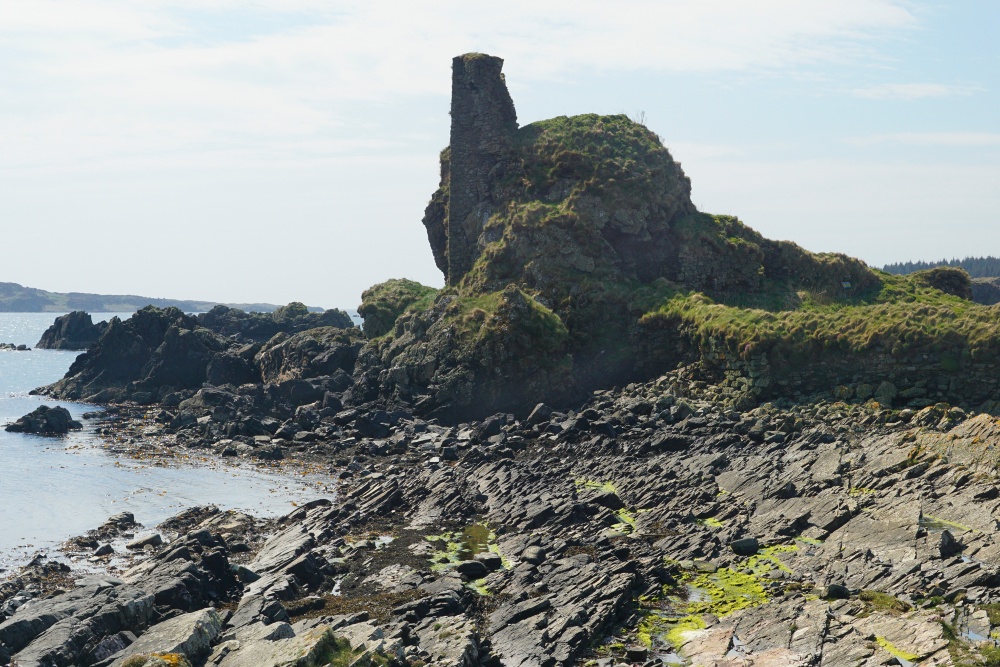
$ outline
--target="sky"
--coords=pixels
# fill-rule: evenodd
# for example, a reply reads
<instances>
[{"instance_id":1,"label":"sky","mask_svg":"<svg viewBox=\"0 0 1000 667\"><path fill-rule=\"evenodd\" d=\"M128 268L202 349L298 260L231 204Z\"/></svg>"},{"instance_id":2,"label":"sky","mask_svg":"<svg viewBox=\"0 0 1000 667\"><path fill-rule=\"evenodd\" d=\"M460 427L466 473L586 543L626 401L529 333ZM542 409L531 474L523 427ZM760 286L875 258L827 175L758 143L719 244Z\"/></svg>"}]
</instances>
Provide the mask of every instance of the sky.
<instances>
[{"instance_id":1,"label":"sky","mask_svg":"<svg viewBox=\"0 0 1000 667\"><path fill-rule=\"evenodd\" d=\"M501 56L520 123L579 113L627 113L658 133L692 181L694 203L704 212L732 214L770 238L791 240L810 250L849 253L872 264L1000 253L1000 6L993 0L932 1L912 0L506 0L502 3L284 0L0 0L0 213L4 240L0 279L45 289L241 302L304 303L353 309L365 288L389 278L406 277L439 287L444 280L434 265L420 218L438 180L438 152L448 144L451 57L473 50Z\"/></svg>"}]
</instances>

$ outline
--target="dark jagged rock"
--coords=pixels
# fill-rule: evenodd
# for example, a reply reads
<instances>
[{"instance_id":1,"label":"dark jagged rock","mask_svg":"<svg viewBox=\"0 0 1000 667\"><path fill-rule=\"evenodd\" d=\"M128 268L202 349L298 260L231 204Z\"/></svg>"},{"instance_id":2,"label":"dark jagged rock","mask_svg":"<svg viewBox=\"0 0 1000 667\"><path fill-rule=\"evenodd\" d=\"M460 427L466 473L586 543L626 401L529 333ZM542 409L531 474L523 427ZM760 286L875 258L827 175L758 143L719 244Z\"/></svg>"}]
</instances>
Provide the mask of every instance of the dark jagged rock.
<instances>
[{"instance_id":1,"label":"dark jagged rock","mask_svg":"<svg viewBox=\"0 0 1000 667\"><path fill-rule=\"evenodd\" d=\"M100 337L108 327L107 322L100 322L95 325L88 313L81 311L74 311L64 315L57 317L54 322L43 334L36 347L42 349L83 350L89 349Z\"/></svg>"},{"instance_id":2,"label":"dark jagged rock","mask_svg":"<svg viewBox=\"0 0 1000 667\"><path fill-rule=\"evenodd\" d=\"M171 651L193 664L277 667L313 654L317 665L368 654L375 663L464 665L528 664L569 665L642 659L653 662L728 665L888 664L899 654L946 666L957 651L978 665L982 648L974 639L1000 630L988 612L1000 603L1000 554L994 522L1000 501L982 443L1000 438L997 420L940 404L906 415L870 404L848 404L829 397L811 403L763 406L740 412L721 407L712 389L691 381L691 369L679 369L652 382L597 392L568 411L540 408L529 422L504 414L451 427L401 413L349 410L323 417L296 414L294 428L310 424L316 437L336 443L349 433L353 444L338 464L343 482L334 501L312 501L276 521L261 523L237 513L196 507L156 528L165 540L131 556L145 559L100 593L84 585L65 594L0 587L0 648L26 664L119 664L138 652ZM238 404L240 395L205 387L183 409ZM212 602L233 610L214 622ZM128 516L108 523L129 526Z\"/></svg>"},{"instance_id":3,"label":"dark jagged rock","mask_svg":"<svg viewBox=\"0 0 1000 667\"><path fill-rule=\"evenodd\" d=\"M353 322L344 310L332 309L319 313L311 312L301 303L293 302L270 313L248 312L224 306L216 306L211 310L197 316L198 324L223 336L237 336L248 341L265 342L279 333L293 334L310 329L322 327L353 328Z\"/></svg>"},{"instance_id":4,"label":"dark jagged rock","mask_svg":"<svg viewBox=\"0 0 1000 667\"><path fill-rule=\"evenodd\" d=\"M456 297L439 298L431 309L404 314L395 325L401 334L371 342L360 353L352 399L361 402L387 397L394 401L417 405L419 409L450 419L463 415L481 418L507 408L528 409L540 395L563 402L573 395L575 388L569 376L569 334L559 318L524 291L512 286L482 302L483 308L466 308L466 304Z\"/></svg>"},{"instance_id":5,"label":"dark jagged rock","mask_svg":"<svg viewBox=\"0 0 1000 667\"><path fill-rule=\"evenodd\" d=\"M64 378L44 390L47 394L63 398L106 402L125 399L141 394L156 398L176 389L199 387L205 381L207 367L212 357L228 348L230 344L219 335L199 326L197 320L176 309L158 309L148 306L125 321L113 317L104 334L91 349L78 357Z\"/></svg>"},{"instance_id":6,"label":"dark jagged rock","mask_svg":"<svg viewBox=\"0 0 1000 667\"><path fill-rule=\"evenodd\" d=\"M6 426L5 430L9 432L33 434L50 436L67 434L71 430L77 430L82 428L82 423L73 420L68 410L60 406L52 408L43 404L27 415L23 416L16 421Z\"/></svg>"},{"instance_id":7,"label":"dark jagged rock","mask_svg":"<svg viewBox=\"0 0 1000 667\"><path fill-rule=\"evenodd\" d=\"M304 379L332 375L339 370L349 373L353 371L355 362L363 343L361 334L355 327L347 328L323 327L289 335L282 333L269 340L255 355L254 361L265 383L278 383L294 379Z\"/></svg>"}]
</instances>

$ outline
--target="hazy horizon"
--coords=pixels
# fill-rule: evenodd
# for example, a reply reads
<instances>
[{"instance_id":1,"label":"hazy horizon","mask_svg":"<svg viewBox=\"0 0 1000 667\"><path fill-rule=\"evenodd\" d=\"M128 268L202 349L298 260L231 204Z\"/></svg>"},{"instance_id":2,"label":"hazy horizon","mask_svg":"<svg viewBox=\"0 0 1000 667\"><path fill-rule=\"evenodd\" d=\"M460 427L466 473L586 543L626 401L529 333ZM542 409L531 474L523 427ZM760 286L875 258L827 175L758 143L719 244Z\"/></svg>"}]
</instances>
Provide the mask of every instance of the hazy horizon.
<instances>
[{"instance_id":1,"label":"hazy horizon","mask_svg":"<svg viewBox=\"0 0 1000 667\"><path fill-rule=\"evenodd\" d=\"M954 6L917 0L769 0L749 5L734 0L680 1L510 3L486 9L449 1L422 6L263 0L250 4L224 0L155 0L138 7L113 0L40 1L6 7L0 50L0 141L5 146L0 186L10 247L0 280L48 290L231 302L303 303L353 309L367 286L397 276L441 286L420 219L438 180L437 153L448 144L451 57L472 50L501 56L521 125L552 116L594 112L644 115L692 180L694 201L702 211L736 215L769 238L791 240L812 251L846 252L871 264L1000 254L1000 120L996 118L999 8L982 0Z\"/></svg>"}]
</instances>

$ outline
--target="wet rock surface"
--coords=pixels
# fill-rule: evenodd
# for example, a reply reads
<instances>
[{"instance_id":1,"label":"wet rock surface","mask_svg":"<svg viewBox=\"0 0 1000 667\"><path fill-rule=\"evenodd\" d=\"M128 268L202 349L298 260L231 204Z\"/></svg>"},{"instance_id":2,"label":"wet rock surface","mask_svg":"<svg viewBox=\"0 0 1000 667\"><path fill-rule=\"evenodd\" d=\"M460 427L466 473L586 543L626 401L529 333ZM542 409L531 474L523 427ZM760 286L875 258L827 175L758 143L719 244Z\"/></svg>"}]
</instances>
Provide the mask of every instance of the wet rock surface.
<instances>
[{"instance_id":1,"label":"wet rock surface","mask_svg":"<svg viewBox=\"0 0 1000 667\"><path fill-rule=\"evenodd\" d=\"M68 410L60 406L52 407L42 405L30 413L21 417L16 421L5 426L7 432L32 434L49 436L64 435L71 430L78 430L82 428L82 424L74 420Z\"/></svg>"}]
</instances>

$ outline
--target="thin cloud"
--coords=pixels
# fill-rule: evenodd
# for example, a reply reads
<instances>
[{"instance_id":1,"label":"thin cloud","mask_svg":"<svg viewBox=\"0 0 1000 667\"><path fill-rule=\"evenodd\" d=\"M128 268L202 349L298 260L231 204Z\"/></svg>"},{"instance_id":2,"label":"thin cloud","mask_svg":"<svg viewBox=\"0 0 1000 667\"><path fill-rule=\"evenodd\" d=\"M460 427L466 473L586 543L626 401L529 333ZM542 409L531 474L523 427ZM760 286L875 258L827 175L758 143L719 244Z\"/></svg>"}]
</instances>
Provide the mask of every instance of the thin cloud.
<instances>
[{"instance_id":1,"label":"thin cloud","mask_svg":"<svg viewBox=\"0 0 1000 667\"><path fill-rule=\"evenodd\" d=\"M887 83L855 89L850 92L856 97L877 100L913 100L929 98L939 98L971 95L984 90L981 86L971 85L951 85L935 83Z\"/></svg>"},{"instance_id":2,"label":"thin cloud","mask_svg":"<svg viewBox=\"0 0 1000 667\"><path fill-rule=\"evenodd\" d=\"M1000 133L980 132L956 132L888 133L850 140L851 144L859 146L868 146L880 144L892 144L927 147L979 147L1000 146Z\"/></svg>"},{"instance_id":3,"label":"thin cloud","mask_svg":"<svg viewBox=\"0 0 1000 667\"><path fill-rule=\"evenodd\" d=\"M450 58L473 49L504 55L511 82L549 81L601 72L791 72L818 63L843 61L871 51L881 36L914 27L917 22L901 0L701 0L635 0L624 4L581 0L515 0L493 5L446 0L423 3L295 0L152 0L140 4L115 0L33 0L27 3L6 3L0 29L0 95L9 102L0 111L0 144L20 150L6 153L8 164L41 166L51 160L71 161L144 154L218 154L227 144L240 164L255 146L260 160L277 151L284 156L309 135L327 142L352 139L368 119L359 109L369 104L404 105L417 97L448 95Z\"/></svg>"}]
</instances>

